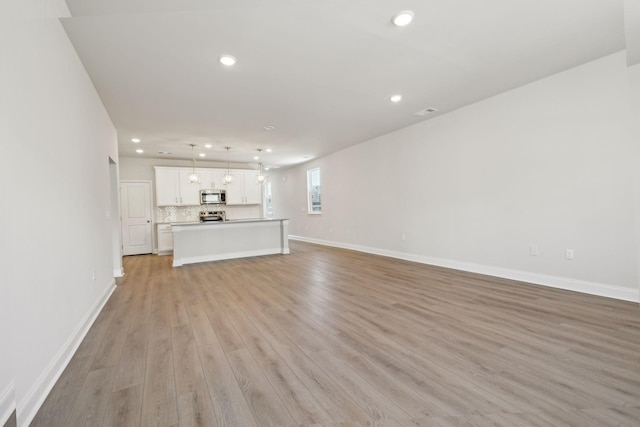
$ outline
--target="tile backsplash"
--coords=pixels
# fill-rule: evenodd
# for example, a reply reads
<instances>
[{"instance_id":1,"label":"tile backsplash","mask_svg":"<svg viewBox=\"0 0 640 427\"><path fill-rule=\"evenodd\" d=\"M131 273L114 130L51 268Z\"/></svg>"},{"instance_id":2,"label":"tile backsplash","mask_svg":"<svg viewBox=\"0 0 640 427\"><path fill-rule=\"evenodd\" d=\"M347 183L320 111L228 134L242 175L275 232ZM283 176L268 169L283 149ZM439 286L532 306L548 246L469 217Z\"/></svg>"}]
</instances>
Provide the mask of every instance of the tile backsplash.
<instances>
[{"instance_id":1,"label":"tile backsplash","mask_svg":"<svg viewBox=\"0 0 640 427\"><path fill-rule=\"evenodd\" d=\"M203 208L200 206L165 206L156 208L156 223L184 222L199 221L199 213ZM247 206L225 206L218 208L213 208L210 210L221 210L225 211L227 219L244 219L259 218L263 216L260 205L251 205Z\"/></svg>"}]
</instances>

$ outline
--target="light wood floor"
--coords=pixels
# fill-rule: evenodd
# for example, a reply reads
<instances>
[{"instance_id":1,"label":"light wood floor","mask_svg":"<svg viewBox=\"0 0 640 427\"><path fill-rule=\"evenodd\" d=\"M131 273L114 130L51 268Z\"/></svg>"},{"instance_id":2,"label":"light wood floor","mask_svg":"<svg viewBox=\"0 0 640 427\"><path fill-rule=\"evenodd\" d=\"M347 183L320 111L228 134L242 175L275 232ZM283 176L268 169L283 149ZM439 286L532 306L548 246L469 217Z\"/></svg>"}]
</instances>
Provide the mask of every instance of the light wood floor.
<instances>
[{"instance_id":1,"label":"light wood floor","mask_svg":"<svg viewBox=\"0 0 640 427\"><path fill-rule=\"evenodd\" d=\"M348 251L292 242L292 254L208 263L171 268L171 257L143 256L125 258L125 275L34 421L32 426L339 426L640 426L640 309L636 304L589 296Z\"/></svg>"}]
</instances>

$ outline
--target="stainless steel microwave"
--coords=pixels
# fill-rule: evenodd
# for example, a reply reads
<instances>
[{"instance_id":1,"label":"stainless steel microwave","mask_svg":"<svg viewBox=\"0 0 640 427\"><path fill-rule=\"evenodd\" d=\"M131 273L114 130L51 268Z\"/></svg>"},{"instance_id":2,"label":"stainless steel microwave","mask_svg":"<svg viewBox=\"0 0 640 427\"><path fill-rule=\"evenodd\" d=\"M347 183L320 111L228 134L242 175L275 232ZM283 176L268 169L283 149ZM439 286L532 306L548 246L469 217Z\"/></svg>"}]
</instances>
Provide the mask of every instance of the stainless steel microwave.
<instances>
[{"instance_id":1,"label":"stainless steel microwave","mask_svg":"<svg viewBox=\"0 0 640 427\"><path fill-rule=\"evenodd\" d=\"M211 204L226 204L226 190L212 189L206 189L204 190L200 190L200 205Z\"/></svg>"}]
</instances>

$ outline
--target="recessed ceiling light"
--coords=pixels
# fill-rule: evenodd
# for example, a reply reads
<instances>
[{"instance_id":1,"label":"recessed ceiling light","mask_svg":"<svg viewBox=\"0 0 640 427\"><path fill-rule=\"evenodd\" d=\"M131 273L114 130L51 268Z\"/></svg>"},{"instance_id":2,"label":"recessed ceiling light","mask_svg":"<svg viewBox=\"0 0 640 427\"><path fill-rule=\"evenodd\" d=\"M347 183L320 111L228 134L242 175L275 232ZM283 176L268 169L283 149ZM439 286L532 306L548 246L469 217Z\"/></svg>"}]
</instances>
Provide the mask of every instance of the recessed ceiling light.
<instances>
[{"instance_id":1,"label":"recessed ceiling light","mask_svg":"<svg viewBox=\"0 0 640 427\"><path fill-rule=\"evenodd\" d=\"M135 143L139 143L141 142L140 138L133 138L132 137L131 142Z\"/></svg>"},{"instance_id":2,"label":"recessed ceiling light","mask_svg":"<svg viewBox=\"0 0 640 427\"><path fill-rule=\"evenodd\" d=\"M255 160L259 160L259 156L254 156L253 159Z\"/></svg>"},{"instance_id":3,"label":"recessed ceiling light","mask_svg":"<svg viewBox=\"0 0 640 427\"><path fill-rule=\"evenodd\" d=\"M414 17L414 15L413 11L408 10L404 10L397 13L392 19L393 24L397 26L401 27L409 25L412 21Z\"/></svg>"},{"instance_id":4,"label":"recessed ceiling light","mask_svg":"<svg viewBox=\"0 0 640 427\"><path fill-rule=\"evenodd\" d=\"M205 144L205 147L208 148L212 148L212 144Z\"/></svg>"},{"instance_id":5,"label":"recessed ceiling light","mask_svg":"<svg viewBox=\"0 0 640 427\"><path fill-rule=\"evenodd\" d=\"M207 155L204 153L199 153L199 157L204 157Z\"/></svg>"},{"instance_id":6,"label":"recessed ceiling light","mask_svg":"<svg viewBox=\"0 0 640 427\"><path fill-rule=\"evenodd\" d=\"M265 151L269 153L273 151L272 150L271 148L267 148Z\"/></svg>"},{"instance_id":7,"label":"recessed ceiling light","mask_svg":"<svg viewBox=\"0 0 640 427\"><path fill-rule=\"evenodd\" d=\"M236 59L234 56L224 54L226 55L222 55L219 57L219 61L224 65L227 66L232 66L236 63Z\"/></svg>"},{"instance_id":8,"label":"recessed ceiling light","mask_svg":"<svg viewBox=\"0 0 640 427\"><path fill-rule=\"evenodd\" d=\"M267 171L271 169L269 167L265 167L264 170Z\"/></svg>"},{"instance_id":9,"label":"recessed ceiling light","mask_svg":"<svg viewBox=\"0 0 640 427\"><path fill-rule=\"evenodd\" d=\"M392 96L391 95L390 100L391 102L396 103L400 102L402 99L402 95L398 94L396 94Z\"/></svg>"},{"instance_id":10,"label":"recessed ceiling light","mask_svg":"<svg viewBox=\"0 0 640 427\"><path fill-rule=\"evenodd\" d=\"M271 125L266 125L268 126L264 126L263 129L267 131L271 131L275 129L275 127Z\"/></svg>"},{"instance_id":11,"label":"recessed ceiling light","mask_svg":"<svg viewBox=\"0 0 640 427\"><path fill-rule=\"evenodd\" d=\"M144 150L142 149L136 149L136 153L139 153L140 154L144 152Z\"/></svg>"}]
</instances>

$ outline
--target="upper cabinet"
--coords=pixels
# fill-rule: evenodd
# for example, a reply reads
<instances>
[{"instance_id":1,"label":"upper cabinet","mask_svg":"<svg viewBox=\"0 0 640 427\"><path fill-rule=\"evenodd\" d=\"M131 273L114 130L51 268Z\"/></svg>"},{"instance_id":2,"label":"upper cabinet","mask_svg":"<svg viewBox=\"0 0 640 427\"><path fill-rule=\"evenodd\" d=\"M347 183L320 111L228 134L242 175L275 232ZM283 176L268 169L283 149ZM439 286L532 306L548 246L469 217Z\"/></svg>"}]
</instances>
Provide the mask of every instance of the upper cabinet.
<instances>
[{"instance_id":1,"label":"upper cabinet","mask_svg":"<svg viewBox=\"0 0 640 427\"><path fill-rule=\"evenodd\" d=\"M261 204L261 184L257 183L257 171L253 170L244 170L234 169L230 171L234 179L232 183L226 186L227 191L226 196L227 205L240 205Z\"/></svg>"},{"instance_id":2,"label":"upper cabinet","mask_svg":"<svg viewBox=\"0 0 640 427\"><path fill-rule=\"evenodd\" d=\"M184 168L177 168L155 167L156 183L156 202L157 206L178 206L199 205L199 194L200 186L189 182L188 176L192 169Z\"/></svg>"},{"instance_id":3,"label":"upper cabinet","mask_svg":"<svg viewBox=\"0 0 640 427\"><path fill-rule=\"evenodd\" d=\"M200 189L225 189L224 179L225 171L222 169L196 169L199 179L199 185Z\"/></svg>"},{"instance_id":4,"label":"upper cabinet","mask_svg":"<svg viewBox=\"0 0 640 427\"><path fill-rule=\"evenodd\" d=\"M191 206L200 204L199 193L200 189L222 189L226 190L227 205L254 205L261 204L261 184L257 183L257 170L231 169L231 173L234 179L232 183L228 185L224 183L225 169L197 168L199 182L194 184L189 182L188 175L192 172L192 168L168 167L156 166L155 170L156 182L156 200L157 206Z\"/></svg>"}]
</instances>

